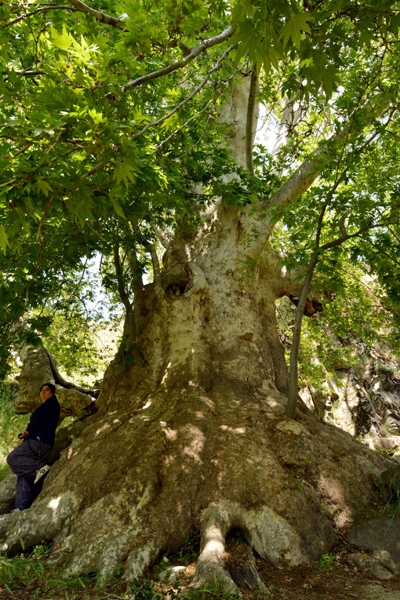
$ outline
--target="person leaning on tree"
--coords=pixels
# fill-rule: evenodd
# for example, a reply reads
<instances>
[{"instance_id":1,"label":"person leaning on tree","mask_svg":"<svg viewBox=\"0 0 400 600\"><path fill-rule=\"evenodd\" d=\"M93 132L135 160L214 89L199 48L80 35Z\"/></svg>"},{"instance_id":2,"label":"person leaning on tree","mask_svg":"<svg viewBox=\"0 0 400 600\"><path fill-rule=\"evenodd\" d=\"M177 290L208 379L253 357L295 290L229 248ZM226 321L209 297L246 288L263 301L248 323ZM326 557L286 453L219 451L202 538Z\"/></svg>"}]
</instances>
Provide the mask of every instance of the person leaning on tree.
<instances>
[{"instance_id":1,"label":"person leaning on tree","mask_svg":"<svg viewBox=\"0 0 400 600\"><path fill-rule=\"evenodd\" d=\"M40 479L51 468L45 462L54 444L55 434L60 415L60 406L55 394L55 385L45 382L41 387L39 393L42 403L32 414L28 425L25 431L18 435L19 439L23 439L23 443L12 451L7 457L7 461L11 469L17 476L15 510L23 510L29 508L42 489L37 484Z\"/></svg>"}]
</instances>

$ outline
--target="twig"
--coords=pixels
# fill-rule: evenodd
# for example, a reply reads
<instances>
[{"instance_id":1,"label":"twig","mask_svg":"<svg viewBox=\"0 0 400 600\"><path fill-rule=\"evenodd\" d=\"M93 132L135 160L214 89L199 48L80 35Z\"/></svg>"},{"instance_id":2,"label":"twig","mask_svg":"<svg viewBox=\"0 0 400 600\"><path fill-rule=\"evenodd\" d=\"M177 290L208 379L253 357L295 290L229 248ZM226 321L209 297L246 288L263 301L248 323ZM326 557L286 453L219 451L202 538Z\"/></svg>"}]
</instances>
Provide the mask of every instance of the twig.
<instances>
[{"instance_id":1,"label":"twig","mask_svg":"<svg viewBox=\"0 0 400 600\"><path fill-rule=\"evenodd\" d=\"M49 213L50 210L54 199L54 194L46 204L44 212L40 220L38 228L37 236L37 240L39 243L40 239L41 231L44 221Z\"/></svg>"},{"instance_id":2,"label":"twig","mask_svg":"<svg viewBox=\"0 0 400 600\"><path fill-rule=\"evenodd\" d=\"M222 62L225 58L232 50L236 46L230 46L223 54L212 69L208 73L199 86L197 86L189 96L182 101L182 102L166 115L157 120L152 122L148 124L139 132L130 137L134 139L140 136L144 133L150 128L159 125L175 114L175 113L193 98L196 94L200 92L209 79L212 74L220 68Z\"/></svg>"},{"instance_id":3,"label":"twig","mask_svg":"<svg viewBox=\"0 0 400 600\"><path fill-rule=\"evenodd\" d=\"M64 9L62 10L78 11L78 9L70 6L64 6L60 5L56 6L47 5L49 6L41 7L36 9L31 12L21 15L13 20L5 24L2 28L6 28L20 21L35 15L41 12L47 12L51 10Z\"/></svg>"},{"instance_id":4,"label":"twig","mask_svg":"<svg viewBox=\"0 0 400 600\"><path fill-rule=\"evenodd\" d=\"M86 178L94 173L102 167L106 165L108 163L105 163L104 161L99 163L89 171L82 176L81 177L79 180L79 182L81 182L85 180Z\"/></svg>"},{"instance_id":5,"label":"twig","mask_svg":"<svg viewBox=\"0 0 400 600\"><path fill-rule=\"evenodd\" d=\"M175 135L180 131L186 127L189 123L200 115L207 110L208 106L211 104L212 100L210 100L205 106L202 110L191 116L182 126L178 128L174 131L165 139L156 146L156 150L158 150L166 143Z\"/></svg>"},{"instance_id":6,"label":"twig","mask_svg":"<svg viewBox=\"0 0 400 600\"><path fill-rule=\"evenodd\" d=\"M95 230L88 219L84 219L84 222L103 242L107 243L107 240L101 236L101 234ZM81 220L81 218L78 213L65 202L65 199L64 202L68 210L69 210L74 214Z\"/></svg>"},{"instance_id":7,"label":"twig","mask_svg":"<svg viewBox=\"0 0 400 600\"><path fill-rule=\"evenodd\" d=\"M2 184L0 184L0 188L6 187L13 184L13 183L17 182L17 179L15 178L11 180L9 180L9 181Z\"/></svg>"},{"instance_id":8,"label":"twig","mask_svg":"<svg viewBox=\"0 0 400 600\"><path fill-rule=\"evenodd\" d=\"M33 143L34 142L28 142L24 147L15 154L14 153L13 158L15 158L19 155L26 151Z\"/></svg>"}]
</instances>

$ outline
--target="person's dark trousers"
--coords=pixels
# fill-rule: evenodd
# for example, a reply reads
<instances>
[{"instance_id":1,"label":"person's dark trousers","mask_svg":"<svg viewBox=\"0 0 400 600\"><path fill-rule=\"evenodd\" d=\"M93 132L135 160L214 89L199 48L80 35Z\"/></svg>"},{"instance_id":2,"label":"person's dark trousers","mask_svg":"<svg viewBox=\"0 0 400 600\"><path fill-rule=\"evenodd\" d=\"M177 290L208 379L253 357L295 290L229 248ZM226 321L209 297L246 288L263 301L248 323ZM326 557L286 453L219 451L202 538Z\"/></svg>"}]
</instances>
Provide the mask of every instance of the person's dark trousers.
<instances>
[{"instance_id":1,"label":"person's dark trousers","mask_svg":"<svg viewBox=\"0 0 400 600\"><path fill-rule=\"evenodd\" d=\"M37 440L31 440L27 439L10 453L6 459L11 469L18 477L17 482L15 504L15 508L22 510L29 508L41 490L40 480L35 486L34 482L36 471L44 465L52 447L51 445L42 443Z\"/></svg>"}]
</instances>

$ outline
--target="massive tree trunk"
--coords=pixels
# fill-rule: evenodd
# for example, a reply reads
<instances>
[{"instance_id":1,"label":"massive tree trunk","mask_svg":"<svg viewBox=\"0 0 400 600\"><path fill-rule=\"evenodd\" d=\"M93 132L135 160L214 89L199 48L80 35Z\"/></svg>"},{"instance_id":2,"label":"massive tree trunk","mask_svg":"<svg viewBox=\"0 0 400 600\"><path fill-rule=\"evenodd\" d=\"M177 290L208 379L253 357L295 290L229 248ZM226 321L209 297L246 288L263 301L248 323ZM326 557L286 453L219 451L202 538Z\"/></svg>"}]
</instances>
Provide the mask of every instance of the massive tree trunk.
<instances>
[{"instance_id":1,"label":"massive tree trunk","mask_svg":"<svg viewBox=\"0 0 400 600\"><path fill-rule=\"evenodd\" d=\"M219 201L197 228L182 223L166 251L160 275L136 293L134 310L136 341L129 355L122 351L107 370L98 404L99 412L86 420L87 427L62 454L49 473L41 495L30 510L1 517L0 532L10 553L48 538L55 540L54 557L72 557L68 564L69 572L84 572L98 566L105 574L121 563L127 578L138 577L165 549L179 549L185 537L201 530L201 550L195 583L217 576L225 581L228 589L236 589L224 559L225 539L231 528L239 528L253 550L274 564L311 562L330 549L335 542L335 529L349 524L356 509L374 499L377 491L372 482L387 462L340 430L320 424L306 409L296 412L296 421L284 417L288 377L283 351L278 337L275 313L275 298L294 290L271 256L259 252L268 240L268 225L263 224L262 244L254 232L258 222L249 210L240 211ZM231 133L236 152L246 129L235 101L229 109L237 126ZM237 161L245 160L245 152L236 154Z\"/></svg>"}]
</instances>

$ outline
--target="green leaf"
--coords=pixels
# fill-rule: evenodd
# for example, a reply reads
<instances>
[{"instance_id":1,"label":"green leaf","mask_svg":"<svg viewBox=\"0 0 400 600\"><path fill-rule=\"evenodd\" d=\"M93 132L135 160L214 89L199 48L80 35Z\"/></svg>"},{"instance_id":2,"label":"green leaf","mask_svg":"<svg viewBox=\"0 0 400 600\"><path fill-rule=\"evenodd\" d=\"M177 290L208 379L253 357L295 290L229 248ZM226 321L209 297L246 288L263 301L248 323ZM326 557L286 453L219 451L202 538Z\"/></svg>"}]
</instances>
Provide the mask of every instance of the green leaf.
<instances>
[{"instance_id":1,"label":"green leaf","mask_svg":"<svg viewBox=\"0 0 400 600\"><path fill-rule=\"evenodd\" d=\"M68 33L66 29L66 25L64 24L62 29L62 33L60 33L53 27L50 28L50 39L53 45L58 48L65 51L69 49L73 42L73 36Z\"/></svg>"},{"instance_id":2,"label":"green leaf","mask_svg":"<svg viewBox=\"0 0 400 600\"><path fill-rule=\"evenodd\" d=\"M35 187L37 191L43 193L46 197L48 196L50 191L52 191L52 188L49 183L42 179L38 179L35 183Z\"/></svg>"},{"instance_id":3,"label":"green leaf","mask_svg":"<svg viewBox=\"0 0 400 600\"><path fill-rule=\"evenodd\" d=\"M294 16L286 23L282 29L280 34L279 39L283 39L284 45L286 46L291 38L293 42L299 49L301 42L301 32L311 33L310 26L309 28L308 22L313 20L312 16L304 12L300 12Z\"/></svg>"},{"instance_id":4,"label":"green leaf","mask_svg":"<svg viewBox=\"0 0 400 600\"><path fill-rule=\"evenodd\" d=\"M2 250L4 255L6 254L6 249L9 244L8 238L3 226L1 224L0 226L0 246Z\"/></svg>"},{"instance_id":5,"label":"green leaf","mask_svg":"<svg viewBox=\"0 0 400 600\"><path fill-rule=\"evenodd\" d=\"M120 216L124 219L126 220L126 217L123 211L121 206L116 199L111 193L110 195L110 199L112 203L115 213Z\"/></svg>"},{"instance_id":6,"label":"green leaf","mask_svg":"<svg viewBox=\"0 0 400 600\"><path fill-rule=\"evenodd\" d=\"M130 164L126 162L119 162L115 168L113 173L113 177L119 185L122 181L127 187L129 185L129 181L134 182L135 180L134 172L134 168Z\"/></svg>"}]
</instances>

